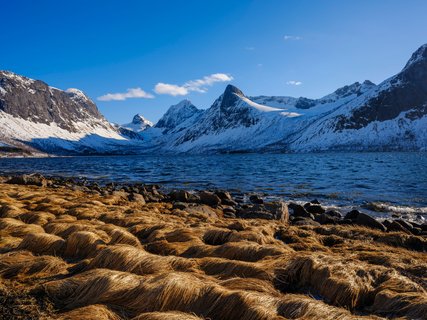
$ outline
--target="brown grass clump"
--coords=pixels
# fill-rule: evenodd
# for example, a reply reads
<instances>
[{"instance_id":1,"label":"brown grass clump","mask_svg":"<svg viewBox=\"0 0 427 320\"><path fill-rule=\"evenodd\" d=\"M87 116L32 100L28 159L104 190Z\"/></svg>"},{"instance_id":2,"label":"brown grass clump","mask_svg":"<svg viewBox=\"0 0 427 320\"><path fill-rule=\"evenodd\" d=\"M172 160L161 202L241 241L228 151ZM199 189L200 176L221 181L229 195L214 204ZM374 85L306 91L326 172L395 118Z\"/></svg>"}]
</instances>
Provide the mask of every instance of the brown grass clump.
<instances>
[{"instance_id":1,"label":"brown grass clump","mask_svg":"<svg viewBox=\"0 0 427 320\"><path fill-rule=\"evenodd\" d=\"M187 313L172 311L168 312L150 312L141 314L131 319L134 320L201 320L205 319L197 316Z\"/></svg>"},{"instance_id":2,"label":"brown grass clump","mask_svg":"<svg viewBox=\"0 0 427 320\"><path fill-rule=\"evenodd\" d=\"M125 230L119 229L115 229L110 233L111 239L109 244L127 244L132 246L139 247L141 246L140 242L137 237L136 237L131 233Z\"/></svg>"},{"instance_id":3,"label":"brown grass clump","mask_svg":"<svg viewBox=\"0 0 427 320\"><path fill-rule=\"evenodd\" d=\"M59 315L59 320L73 320L77 319L82 320L121 320L122 318L112 311L106 306L102 305L91 305L79 308L78 308Z\"/></svg>"},{"instance_id":4,"label":"brown grass clump","mask_svg":"<svg viewBox=\"0 0 427 320\"><path fill-rule=\"evenodd\" d=\"M196 264L190 260L178 257L163 257L151 254L140 249L125 245L116 245L114 246L109 246L100 251L88 265L88 269L101 268L106 268L114 270L125 271L140 275L157 273L161 270L163 272L176 270L177 271L192 271Z\"/></svg>"},{"instance_id":5,"label":"brown grass clump","mask_svg":"<svg viewBox=\"0 0 427 320\"><path fill-rule=\"evenodd\" d=\"M65 240L57 236L52 234L40 233L32 233L26 235L20 244L17 249L20 250L26 250L30 251L34 254L41 255L61 255L64 249L65 245Z\"/></svg>"},{"instance_id":6,"label":"brown grass clump","mask_svg":"<svg viewBox=\"0 0 427 320\"><path fill-rule=\"evenodd\" d=\"M235 277L244 278L254 278L262 280L272 280L272 274L268 273L265 269L252 263L244 262L243 261L229 260L217 258L203 258L198 261L200 267L205 273L209 275L213 275L221 279L226 279Z\"/></svg>"},{"instance_id":7,"label":"brown grass clump","mask_svg":"<svg viewBox=\"0 0 427 320\"><path fill-rule=\"evenodd\" d=\"M0 259L0 273L2 277L9 278L20 276L35 276L39 277L50 276L64 273L68 265L62 260L58 258L50 256L33 256L29 251L19 251L17 252L12 252L2 255Z\"/></svg>"},{"instance_id":8,"label":"brown grass clump","mask_svg":"<svg viewBox=\"0 0 427 320\"><path fill-rule=\"evenodd\" d=\"M11 218L1 218L0 221L0 230L3 232L15 237L22 237L30 233L42 233L45 231L44 230L41 226L33 224L26 224L22 221Z\"/></svg>"},{"instance_id":9,"label":"brown grass clump","mask_svg":"<svg viewBox=\"0 0 427 320\"><path fill-rule=\"evenodd\" d=\"M64 257L75 258L86 258L95 255L97 251L105 245L105 244L97 234L87 231L78 231L73 233L67 238L66 242L66 246L64 252Z\"/></svg>"},{"instance_id":10,"label":"brown grass clump","mask_svg":"<svg viewBox=\"0 0 427 320\"><path fill-rule=\"evenodd\" d=\"M192 210L175 210L172 203L161 202L143 204L128 200L128 194L121 192L103 195L93 192L74 191L69 188L41 188L34 186L5 185L0 182L0 317L15 320L24 315L49 319L96 319L119 320L163 319L258 320L301 319L382 319L381 317L405 319L423 319L427 313L427 257L424 251L426 242L424 237L395 232L385 233L372 229L350 225L290 226L274 221L255 219L223 219L220 210L202 206L190 206Z\"/></svg>"}]
</instances>

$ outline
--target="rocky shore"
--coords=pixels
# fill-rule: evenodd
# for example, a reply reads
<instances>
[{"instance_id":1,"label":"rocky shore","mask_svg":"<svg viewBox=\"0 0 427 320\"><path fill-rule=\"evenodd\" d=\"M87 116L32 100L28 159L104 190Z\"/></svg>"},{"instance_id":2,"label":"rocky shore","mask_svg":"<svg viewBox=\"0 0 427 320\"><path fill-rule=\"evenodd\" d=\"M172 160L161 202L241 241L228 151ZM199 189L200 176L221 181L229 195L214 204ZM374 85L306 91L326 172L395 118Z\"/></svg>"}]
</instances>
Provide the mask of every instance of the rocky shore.
<instances>
[{"instance_id":1,"label":"rocky shore","mask_svg":"<svg viewBox=\"0 0 427 320\"><path fill-rule=\"evenodd\" d=\"M427 225L398 219L380 221L358 210L343 212L329 210L316 200L304 204L276 201L270 202L257 195L233 195L226 191L208 190L193 192L182 190L164 191L159 186L138 184L128 185L110 184L102 185L83 179L48 177L35 174L0 178L0 319L297 319L379 319L383 318L424 319L427 312Z\"/></svg>"}]
</instances>

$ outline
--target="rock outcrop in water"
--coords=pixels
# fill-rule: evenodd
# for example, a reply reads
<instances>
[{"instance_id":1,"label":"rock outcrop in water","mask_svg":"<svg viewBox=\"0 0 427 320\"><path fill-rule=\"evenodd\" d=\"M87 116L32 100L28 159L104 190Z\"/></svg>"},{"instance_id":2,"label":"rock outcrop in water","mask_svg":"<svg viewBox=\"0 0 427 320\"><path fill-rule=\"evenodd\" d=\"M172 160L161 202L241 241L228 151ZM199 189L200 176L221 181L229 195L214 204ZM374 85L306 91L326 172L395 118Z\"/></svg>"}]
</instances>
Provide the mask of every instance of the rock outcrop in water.
<instances>
[{"instance_id":1,"label":"rock outcrop in water","mask_svg":"<svg viewBox=\"0 0 427 320\"><path fill-rule=\"evenodd\" d=\"M316 200L302 207L290 204L290 219L266 220L263 214L242 219L227 217L226 210L234 200L229 193L222 191L208 194L213 206L199 203L208 199L207 195L179 191L164 194L155 186L110 184L103 187L90 182L71 179L47 179L45 186L36 186L17 178L0 178L0 311L6 319L40 318L47 319L219 319L320 319L422 319L427 312L426 260L427 240L425 233L416 235L406 231L407 223L394 221L406 229L386 232L358 224L360 212L353 212L336 220L351 222L304 225L298 224L297 216L305 212L318 217L325 214ZM244 204L235 202L234 208L281 212L280 217L288 217L285 203L273 207L268 203Z\"/></svg>"}]
</instances>

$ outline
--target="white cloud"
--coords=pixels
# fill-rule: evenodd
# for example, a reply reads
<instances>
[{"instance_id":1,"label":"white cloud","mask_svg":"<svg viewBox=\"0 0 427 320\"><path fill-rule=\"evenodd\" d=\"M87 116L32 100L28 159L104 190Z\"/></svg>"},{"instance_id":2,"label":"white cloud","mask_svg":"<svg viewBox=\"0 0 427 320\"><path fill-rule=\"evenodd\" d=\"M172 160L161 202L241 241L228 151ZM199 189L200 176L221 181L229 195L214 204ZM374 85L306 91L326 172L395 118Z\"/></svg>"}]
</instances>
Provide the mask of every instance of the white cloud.
<instances>
[{"instance_id":1,"label":"white cloud","mask_svg":"<svg viewBox=\"0 0 427 320\"><path fill-rule=\"evenodd\" d=\"M189 94L191 91L204 93L208 90L207 86L211 86L217 82L225 82L233 80L233 76L221 73L217 73L206 76L201 79L193 80L187 82L182 85L171 84L163 83L157 83L154 90L157 94L166 94L174 96L183 96Z\"/></svg>"},{"instance_id":2,"label":"white cloud","mask_svg":"<svg viewBox=\"0 0 427 320\"><path fill-rule=\"evenodd\" d=\"M146 98L150 99L155 97L151 94L146 92L140 88L131 88L126 90L128 91L124 93L109 93L105 95L98 97L97 100L102 101L123 101L129 98Z\"/></svg>"},{"instance_id":3,"label":"white cloud","mask_svg":"<svg viewBox=\"0 0 427 320\"><path fill-rule=\"evenodd\" d=\"M302 37L298 36L289 35L285 35L284 38L285 41L292 40L302 40Z\"/></svg>"},{"instance_id":4,"label":"white cloud","mask_svg":"<svg viewBox=\"0 0 427 320\"><path fill-rule=\"evenodd\" d=\"M157 83L154 89L157 94L166 94L174 96L186 95L189 93L188 89L182 86L175 85L171 84L161 83Z\"/></svg>"},{"instance_id":5,"label":"white cloud","mask_svg":"<svg viewBox=\"0 0 427 320\"><path fill-rule=\"evenodd\" d=\"M301 81L291 80L289 81L287 81L286 84L288 85L292 85L297 86L302 85L302 82Z\"/></svg>"}]
</instances>

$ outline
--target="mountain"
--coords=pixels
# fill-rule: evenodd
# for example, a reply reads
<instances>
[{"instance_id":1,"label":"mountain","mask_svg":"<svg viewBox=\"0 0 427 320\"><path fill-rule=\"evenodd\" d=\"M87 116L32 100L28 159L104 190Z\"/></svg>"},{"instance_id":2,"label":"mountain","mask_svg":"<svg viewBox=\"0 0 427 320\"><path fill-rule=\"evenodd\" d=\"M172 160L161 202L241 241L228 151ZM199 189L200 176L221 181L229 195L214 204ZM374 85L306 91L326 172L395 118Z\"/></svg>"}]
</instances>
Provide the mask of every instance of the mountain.
<instances>
[{"instance_id":1,"label":"mountain","mask_svg":"<svg viewBox=\"0 0 427 320\"><path fill-rule=\"evenodd\" d=\"M136 114L133 118L131 123L121 125L121 127L128 129L135 132L140 132L147 129L148 128L153 126L153 123L150 121L146 119L141 115L140 114Z\"/></svg>"},{"instance_id":2,"label":"mountain","mask_svg":"<svg viewBox=\"0 0 427 320\"><path fill-rule=\"evenodd\" d=\"M247 96L237 87L229 84L222 95L208 109L200 110L187 99L170 107L161 119L154 125L139 114L134 117L131 123L122 126L110 124L100 113L94 103L81 91L76 89L60 90L49 86L42 81L34 80L5 71L0 71L0 152L14 152L19 149L30 152L39 151L56 154L163 153L219 153L242 152L287 152L338 151L427 150L427 44L420 47L411 57L401 72L377 85L367 80L342 87L319 99L279 96Z\"/></svg>"},{"instance_id":3,"label":"mountain","mask_svg":"<svg viewBox=\"0 0 427 320\"><path fill-rule=\"evenodd\" d=\"M134 143L118 132L101 114L94 103L81 91L77 89L69 89L65 91L52 87L41 81L35 80L6 71L0 71L0 142L3 146L0 151L14 150L29 153L40 152L59 154L104 153L127 152L128 145L134 145Z\"/></svg>"},{"instance_id":4,"label":"mountain","mask_svg":"<svg viewBox=\"0 0 427 320\"><path fill-rule=\"evenodd\" d=\"M247 97L241 90L229 84L223 93L207 110L199 110L187 100L170 108L163 118L152 128L143 132L143 136L148 138L146 142L147 147L162 152L189 152L194 153L217 152L303 152L337 150L371 151L376 150L427 150L427 45L423 45L412 56L401 72L377 85L367 80L362 83L357 82L343 87L324 97L316 99L270 96Z\"/></svg>"}]
</instances>

